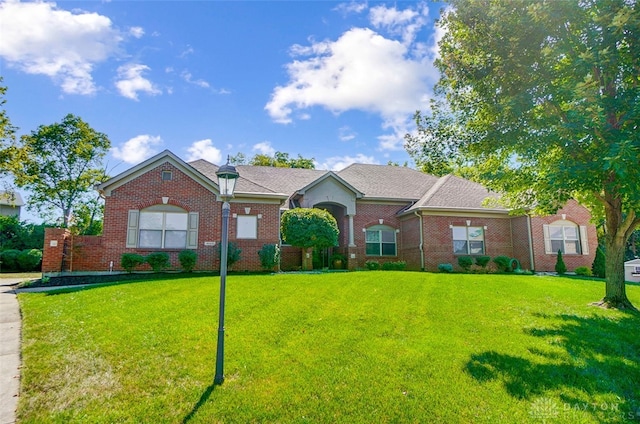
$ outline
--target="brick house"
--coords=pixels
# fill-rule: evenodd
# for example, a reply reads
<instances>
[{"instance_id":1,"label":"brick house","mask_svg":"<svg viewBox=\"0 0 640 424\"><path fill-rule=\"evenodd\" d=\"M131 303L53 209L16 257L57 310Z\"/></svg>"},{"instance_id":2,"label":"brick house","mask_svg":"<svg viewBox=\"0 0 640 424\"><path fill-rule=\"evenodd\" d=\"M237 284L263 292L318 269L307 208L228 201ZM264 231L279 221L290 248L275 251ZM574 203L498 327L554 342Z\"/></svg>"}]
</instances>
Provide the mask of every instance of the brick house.
<instances>
[{"instance_id":1,"label":"brick house","mask_svg":"<svg viewBox=\"0 0 640 424\"><path fill-rule=\"evenodd\" d=\"M579 266L591 267L597 245L596 229L590 222L590 212L573 200L553 216L537 217L510 215L508 210L498 206L485 207L485 199L496 196L479 184L450 175L439 178L404 167L361 164L353 164L340 171L261 167L241 165L236 167L240 175L231 205L228 239L242 249L241 259L233 266L236 271L260 271L259 251L264 244L281 244L279 228L281 211L295 207L318 207L328 211L336 218L340 232L339 245L329 250L346 256L348 269L364 268L366 260L387 261L406 261L408 270L437 271L439 263L452 263L456 269L458 256L503 255L518 259L523 269L553 272L558 249L563 251L565 263L570 271ZM191 248L198 254L196 270L219 270L218 248L221 232L221 206L215 173L219 167L203 160L186 163L169 151L165 151L118 175L97 187L105 200L104 227L102 236L73 236L63 229L48 229L45 236L43 273L121 270L120 259L124 252L134 252L143 255L159 250L169 253L173 268L179 269L178 253ZM301 263L301 250L287 245L281 247L281 270L299 269Z\"/></svg>"}]
</instances>

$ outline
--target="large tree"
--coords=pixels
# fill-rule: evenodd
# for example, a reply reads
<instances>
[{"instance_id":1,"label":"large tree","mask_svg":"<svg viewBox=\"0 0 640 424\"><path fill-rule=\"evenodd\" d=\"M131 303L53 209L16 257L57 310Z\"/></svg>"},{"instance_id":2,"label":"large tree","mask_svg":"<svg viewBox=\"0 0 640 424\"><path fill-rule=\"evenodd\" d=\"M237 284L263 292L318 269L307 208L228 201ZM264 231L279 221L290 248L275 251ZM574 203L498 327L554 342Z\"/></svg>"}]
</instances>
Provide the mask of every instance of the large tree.
<instances>
[{"instance_id":1,"label":"large tree","mask_svg":"<svg viewBox=\"0 0 640 424\"><path fill-rule=\"evenodd\" d=\"M419 133L407 138L407 146L417 162L429 163L434 155L433 167L442 167L442 156L429 153L443 150L453 157L448 166L465 166L480 182L502 193L508 206L519 208L534 207L537 212L554 212L570 198L576 198L589 207L594 216L602 216L605 222L606 272L606 292L601 305L633 309L625 290L623 262L626 241L640 224L640 7L637 0L526 1L520 0L453 0L438 22L445 34L440 42L440 58L435 62L441 74L431 112L416 115Z\"/></svg>"},{"instance_id":2,"label":"large tree","mask_svg":"<svg viewBox=\"0 0 640 424\"><path fill-rule=\"evenodd\" d=\"M22 136L18 142L14 140L3 145L0 154L2 168L12 175L15 185L30 192L28 203L30 208L36 210L43 216L57 215L64 227L68 227L73 221L74 212L81 212L82 217L87 214L84 208L90 205L98 205L94 188L95 184L105 181L107 177L102 165L102 161L110 146L110 142L106 135L96 131L79 117L69 114L60 122L40 127L29 135Z\"/></svg>"}]
</instances>

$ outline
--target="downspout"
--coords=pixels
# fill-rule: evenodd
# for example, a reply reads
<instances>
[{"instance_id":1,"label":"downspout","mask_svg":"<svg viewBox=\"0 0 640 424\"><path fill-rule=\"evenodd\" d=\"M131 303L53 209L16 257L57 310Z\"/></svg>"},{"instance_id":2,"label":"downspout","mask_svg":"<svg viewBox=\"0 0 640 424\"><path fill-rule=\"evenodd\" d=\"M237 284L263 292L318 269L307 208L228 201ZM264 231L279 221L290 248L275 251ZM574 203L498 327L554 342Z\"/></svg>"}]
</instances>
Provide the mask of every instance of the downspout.
<instances>
[{"instance_id":1,"label":"downspout","mask_svg":"<svg viewBox=\"0 0 640 424\"><path fill-rule=\"evenodd\" d=\"M422 218L418 211L417 210L413 212L419 220L420 236L420 241L419 245L421 264L421 271L425 270L424 244L423 231L423 223Z\"/></svg>"},{"instance_id":2,"label":"downspout","mask_svg":"<svg viewBox=\"0 0 640 424\"><path fill-rule=\"evenodd\" d=\"M527 230L528 234L529 250L529 257L531 266L531 270L534 271L535 269L534 257L533 246L532 230L531 225L531 218L529 214L526 215L527 219Z\"/></svg>"}]
</instances>

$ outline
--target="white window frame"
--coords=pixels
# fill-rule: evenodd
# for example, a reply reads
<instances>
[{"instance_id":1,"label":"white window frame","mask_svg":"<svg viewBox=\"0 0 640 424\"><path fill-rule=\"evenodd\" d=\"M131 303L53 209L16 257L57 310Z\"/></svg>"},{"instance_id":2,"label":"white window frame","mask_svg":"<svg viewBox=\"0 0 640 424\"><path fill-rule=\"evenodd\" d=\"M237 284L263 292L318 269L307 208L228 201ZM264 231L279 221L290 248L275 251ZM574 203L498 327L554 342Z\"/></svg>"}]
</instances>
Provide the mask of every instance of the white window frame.
<instances>
[{"instance_id":1,"label":"white window frame","mask_svg":"<svg viewBox=\"0 0 640 424\"><path fill-rule=\"evenodd\" d=\"M549 224L543 225L543 229L545 246L545 254L557 255L558 250L562 251L563 255L589 255L589 247L587 235L587 227L579 225L571 221L563 220L559 220ZM573 248L567 249L567 243L574 244L576 252L573 252ZM559 249L557 247L558 242L562 243Z\"/></svg>"},{"instance_id":2,"label":"white window frame","mask_svg":"<svg viewBox=\"0 0 640 424\"><path fill-rule=\"evenodd\" d=\"M258 233L258 217L255 215L238 215L236 223L237 223L236 236L237 239L257 239Z\"/></svg>"},{"instance_id":3,"label":"white window frame","mask_svg":"<svg viewBox=\"0 0 640 424\"><path fill-rule=\"evenodd\" d=\"M365 231L365 252L366 256L377 257L396 257L398 249L397 246L397 233L394 228L386 225L375 225L367 228ZM373 246L375 243L378 247L378 251L377 254L369 253L369 245ZM385 247L388 247L393 246L394 254L385 253ZM373 240L369 241L370 237L375 234L377 235L377 240ZM393 234L393 243L389 239L389 235Z\"/></svg>"},{"instance_id":4,"label":"white window frame","mask_svg":"<svg viewBox=\"0 0 640 424\"><path fill-rule=\"evenodd\" d=\"M188 249L196 249L198 246L198 236L199 216L198 212L189 212L176 206L170 205L155 205L141 210L128 210L128 216L126 246L128 248L151 249L175 250ZM141 217L146 213L155 213L162 214L162 224L156 229L151 229L142 228L141 221ZM141 231L161 231L160 246L140 246L141 236ZM174 246L166 247L167 233L172 231L185 232L185 244L180 246ZM184 214L186 218L186 222L184 228L169 228L172 226L167 224L167 214Z\"/></svg>"},{"instance_id":5,"label":"white window frame","mask_svg":"<svg viewBox=\"0 0 640 424\"><path fill-rule=\"evenodd\" d=\"M453 253L456 255L484 255L486 251L486 242L485 238L484 227L476 226L452 226L452 235ZM456 248L456 243L464 242L464 252ZM476 248L478 247L472 248L472 243L476 245L481 242L481 247L479 253ZM457 237L455 233L464 233L464 238ZM480 236L476 235L479 230Z\"/></svg>"}]
</instances>

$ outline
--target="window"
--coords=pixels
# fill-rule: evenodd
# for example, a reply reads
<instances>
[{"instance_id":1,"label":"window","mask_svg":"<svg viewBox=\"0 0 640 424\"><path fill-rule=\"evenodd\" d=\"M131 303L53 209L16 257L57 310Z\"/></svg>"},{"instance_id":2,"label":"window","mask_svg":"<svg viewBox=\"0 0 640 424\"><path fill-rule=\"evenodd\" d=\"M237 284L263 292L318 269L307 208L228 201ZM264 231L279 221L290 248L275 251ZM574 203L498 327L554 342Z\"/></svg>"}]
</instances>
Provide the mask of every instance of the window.
<instances>
[{"instance_id":1,"label":"window","mask_svg":"<svg viewBox=\"0 0 640 424\"><path fill-rule=\"evenodd\" d=\"M164 181L168 181L172 180L172 172L170 171L162 171L162 180Z\"/></svg>"},{"instance_id":2,"label":"window","mask_svg":"<svg viewBox=\"0 0 640 424\"><path fill-rule=\"evenodd\" d=\"M545 244L545 249L547 254L556 254L559 250L564 254L587 254L585 247L581 242L581 235L586 238L586 229L568 221L558 221L558 222L544 226Z\"/></svg>"},{"instance_id":3,"label":"window","mask_svg":"<svg viewBox=\"0 0 640 424\"><path fill-rule=\"evenodd\" d=\"M257 216L251 215L237 215L237 239L257 239Z\"/></svg>"},{"instance_id":4,"label":"window","mask_svg":"<svg viewBox=\"0 0 640 424\"><path fill-rule=\"evenodd\" d=\"M375 225L367 229L365 234L366 240L366 255L371 256L396 256L396 233L394 228L382 225Z\"/></svg>"},{"instance_id":5,"label":"window","mask_svg":"<svg viewBox=\"0 0 640 424\"><path fill-rule=\"evenodd\" d=\"M453 248L454 254L477 255L481 255L485 253L484 230L482 227L470 227L454 226L452 228L453 242Z\"/></svg>"},{"instance_id":6,"label":"window","mask_svg":"<svg viewBox=\"0 0 640 424\"><path fill-rule=\"evenodd\" d=\"M129 210L126 247L133 248L178 249L188 248L193 249L197 248L198 218L198 213L186 211L178 207L170 205L157 205L141 210Z\"/></svg>"}]
</instances>

